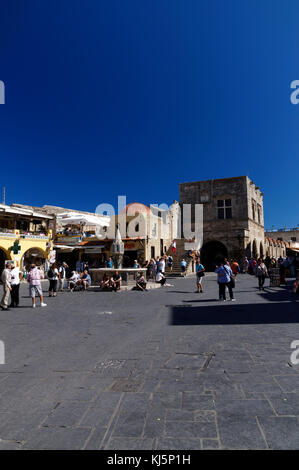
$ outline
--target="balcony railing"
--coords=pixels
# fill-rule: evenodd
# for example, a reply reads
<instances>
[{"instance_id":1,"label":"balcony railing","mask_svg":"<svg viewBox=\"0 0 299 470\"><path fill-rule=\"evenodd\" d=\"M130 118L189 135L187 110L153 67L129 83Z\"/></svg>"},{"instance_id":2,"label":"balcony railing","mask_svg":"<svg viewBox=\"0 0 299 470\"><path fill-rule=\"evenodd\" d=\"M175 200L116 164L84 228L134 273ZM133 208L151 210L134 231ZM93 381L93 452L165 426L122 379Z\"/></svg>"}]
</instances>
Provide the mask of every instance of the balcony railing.
<instances>
[{"instance_id":1,"label":"balcony railing","mask_svg":"<svg viewBox=\"0 0 299 470\"><path fill-rule=\"evenodd\" d=\"M49 240L49 239L51 235L49 231L49 233L43 232L34 232L18 230L14 230L0 227L0 238L19 238L45 240Z\"/></svg>"}]
</instances>

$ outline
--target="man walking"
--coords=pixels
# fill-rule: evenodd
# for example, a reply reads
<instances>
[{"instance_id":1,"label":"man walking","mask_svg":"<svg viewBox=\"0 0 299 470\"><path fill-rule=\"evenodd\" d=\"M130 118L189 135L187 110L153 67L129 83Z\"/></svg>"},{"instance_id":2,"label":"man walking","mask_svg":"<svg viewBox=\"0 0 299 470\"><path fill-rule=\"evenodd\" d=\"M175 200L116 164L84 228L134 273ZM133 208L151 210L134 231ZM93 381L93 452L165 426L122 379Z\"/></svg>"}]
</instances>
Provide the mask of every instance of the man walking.
<instances>
[{"instance_id":1,"label":"man walking","mask_svg":"<svg viewBox=\"0 0 299 470\"><path fill-rule=\"evenodd\" d=\"M43 294L41 284L41 279L43 279L43 276L41 272L36 266L35 264L31 264L30 270L27 276L27 280L29 283L29 287L30 295L32 299L32 307L35 308L36 306L35 299L36 293L40 296L41 304L42 307L46 307L48 305L43 302Z\"/></svg>"},{"instance_id":2,"label":"man walking","mask_svg":"<svg viewBox=\"0 0 299 470\"><path fill-rule=\"evenodd\" d=\"M66 270L68 267L68 266L64 261L61 266L59 268L59 287L58 289L61 293L64 289L64 287L66 279Z\"/></svg>"},{"instance_id":3,"label":"man walking","mask_svg":"<svg viewBox=\"0 0 299 470\"><path fill-rule=\"evenodd\" d=\"M3 311L5 311L9 310L8 305L11 289L12 291L11 282L11 275L12 263L8 262L7 264L6 262L6 267L3 271L1 277L1 279L3 283L3 294L0 306Z\"/></svg>"},{"instance_id":4,"label":"man walking","mask_svg":"<svg viewBox=\"0 0 299 470\"><path fill-rule=\"evenodd\" d=\"M12 266L11 275L11 285L12 289L11 294L11 302L10 307L14 308L19 306L19 298L20 278L20 271L18 266Z\"/></svg>"}]
</instances>

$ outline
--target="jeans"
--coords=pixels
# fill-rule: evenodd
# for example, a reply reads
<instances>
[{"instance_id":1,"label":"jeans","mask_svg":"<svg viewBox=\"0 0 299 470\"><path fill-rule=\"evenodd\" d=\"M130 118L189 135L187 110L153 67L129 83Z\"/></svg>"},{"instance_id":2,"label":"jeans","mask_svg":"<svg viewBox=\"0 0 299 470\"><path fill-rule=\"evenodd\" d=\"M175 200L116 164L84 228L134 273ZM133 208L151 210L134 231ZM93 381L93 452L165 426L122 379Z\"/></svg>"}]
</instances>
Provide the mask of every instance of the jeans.
<instances>
[{"instance_id":1,"label":"jeans","mask_svg":"<svg viewBox=\"0 0 299 470\"><path fill-rule=\"evenodd\" d=\"M19 290L20 284L16 285L12 285L11 298L11 305L12 307L20 305L19 304Z\"/></svg>"},{"instance_id":2,"label":"jeans","mask_svg":"<svg viewBox=\"0 0 299 470\"><path fill-rule=\"evenodd\" d=\"M258 277L259 289L262 289L264 285L265 280L265 276L263 275L259 276Z\"/></svg>"},{"instance_id":3,"label":"jeans","mask_svg":"<svg viewBox=\"0 0 299 470\"><path fill-rule=\"evenodd\" d=\"M227 287L229 291L230 299L232 299L234 298L233 293L233 291L230 283L219 283L219 299L222 300L220 299L226 300L226 287Z\"/></svg>"}]
</instances>

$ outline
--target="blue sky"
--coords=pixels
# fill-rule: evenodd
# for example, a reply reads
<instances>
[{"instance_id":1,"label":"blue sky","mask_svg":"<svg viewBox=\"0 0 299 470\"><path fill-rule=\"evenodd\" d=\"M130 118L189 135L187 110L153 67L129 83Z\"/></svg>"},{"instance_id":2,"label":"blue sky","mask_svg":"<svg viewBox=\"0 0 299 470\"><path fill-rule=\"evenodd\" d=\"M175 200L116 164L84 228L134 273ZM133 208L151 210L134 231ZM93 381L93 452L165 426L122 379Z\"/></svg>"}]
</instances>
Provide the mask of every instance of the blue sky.
<instances>
[{"instance_id":1,"label":"blue sky","mask_svg":"<svg viewBox=\"0 0 299 470\"><path fill-rule=\"evenodd\" d=\"M178 182L245 175L249 175L264 192L265 226L294 227L299 223L298 202L299 107L290 103L290 82L299 78L299 4L297 0L152 0L148 2L144 0L2 0L0 20L0 79L6 84L6 104L0 106L0 151L1 159L0 186L6 185L7 203L18 202L37 205L50 204L93 211L98 204L105 202L116 204L118 194L127 196L128 202L169 203L178 198Z\"/></svg>"}]
</instances>

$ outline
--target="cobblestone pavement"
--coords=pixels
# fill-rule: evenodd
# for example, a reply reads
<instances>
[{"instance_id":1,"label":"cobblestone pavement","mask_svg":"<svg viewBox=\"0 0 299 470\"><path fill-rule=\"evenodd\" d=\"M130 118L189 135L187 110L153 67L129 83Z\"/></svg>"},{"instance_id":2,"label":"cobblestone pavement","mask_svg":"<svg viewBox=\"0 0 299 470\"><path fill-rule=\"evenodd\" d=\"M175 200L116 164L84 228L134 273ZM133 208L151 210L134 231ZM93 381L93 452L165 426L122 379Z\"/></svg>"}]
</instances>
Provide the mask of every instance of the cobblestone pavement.
<instances>
[{"instance_id":1,"label":"cobblestone pavement","mask_svg":"<svg viewBox=\"0 0 299 470\"><path fill-rule=\"evenodd\" d=\"M204 277L204 294L195 293L195 279L189 278L172 280L174 287L142 292L100 293L94 292L60 293L57 298L46 298L49 307L32 309L26 288L22 286L21 302L23 307L0 313L0 340L5 342L6 364L0 366L0 449L263 449L299 449L299 367L290 363L291 342L299 339L299 301L286 288L268 288L262 293L256 289L256 279L246 275L239 275L235 291L237 302L219 302L215 275Z\"/></svg>"}]
</instances>

